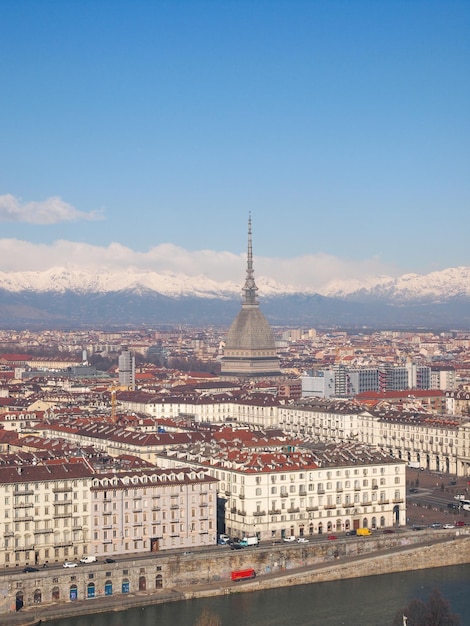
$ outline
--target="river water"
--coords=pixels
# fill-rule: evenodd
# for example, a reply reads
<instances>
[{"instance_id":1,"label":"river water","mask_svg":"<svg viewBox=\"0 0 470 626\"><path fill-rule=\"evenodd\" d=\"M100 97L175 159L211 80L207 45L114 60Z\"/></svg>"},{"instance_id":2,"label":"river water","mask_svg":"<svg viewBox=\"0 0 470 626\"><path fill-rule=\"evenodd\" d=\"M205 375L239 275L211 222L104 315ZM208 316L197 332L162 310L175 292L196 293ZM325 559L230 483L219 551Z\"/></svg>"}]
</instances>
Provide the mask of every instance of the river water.
<instances>
[{"instance_id":1,"label":"river water","mask_svg":"<svg viewBox=\"0 0 470 626\"><path fill-rule=\"evenodd\" d=\"M455 613L460 614L462 626L470 626L470 564L340 581L313 584L219 597L163 604L137 609L56 620L46 623L51 626L193 626L205 607L220 618L222 626L391 626L396 613L414 598L426 600L433 589L439 589Z\"/></svg>"}]
</instances>

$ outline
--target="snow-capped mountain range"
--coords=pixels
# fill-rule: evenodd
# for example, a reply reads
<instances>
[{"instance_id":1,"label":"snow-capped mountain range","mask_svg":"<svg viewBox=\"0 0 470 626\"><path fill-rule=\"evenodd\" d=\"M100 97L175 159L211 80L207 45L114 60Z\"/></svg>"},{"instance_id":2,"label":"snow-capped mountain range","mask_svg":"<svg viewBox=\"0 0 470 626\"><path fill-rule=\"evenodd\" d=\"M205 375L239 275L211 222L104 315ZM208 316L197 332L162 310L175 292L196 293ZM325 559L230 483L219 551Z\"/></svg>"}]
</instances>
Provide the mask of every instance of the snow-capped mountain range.
<instances>
[{"instance_id":1,"label":"snow-capped mountain range","mask_svg":"<svg viewBox=\"0 0 470 626\"><path fill-rule=\"evenodd\" d=\"M130 269L122 272L104 272L95 274L64 268L54 268L47 271L0 273L0 328L68 327L96 327L185 323L195 325L230 324L240 309L242 284L215 281L203 275L189 277L183 274L143 272ZM317 291L283 284L262 276L256 278L262 310L271 323L279 325L371 327L409 327L470 328L470 267L457 267L423 275L407 274L397 278L383 276L363 282L355 281L334 282Z\"/></svg>"},{"instance_id":2,"label":"snow-capped mountain range","mask_svg":"<svg viewBox=\"0 0 470 626\"><path fill-rule=\"evenodd\" d=\"M442 302L459 297L470 297L470 267L457 267L434 272L424 275L408 273L396 278L385 276L377 277L366 282L355 281L339 282L329 285L327 289L322 291L322 295L332 297L343 297L358 299L365 297L373 297L387 300L402 301L427 301Z\"/></svg>"},{"instance_id":3,"label":"snow-capped mountain range","mask_svg":"<svg viewBox=\"0 0 470 626\"><path fill-rule=\"evenodd\" d=\"M154 292L167 297L231 298L240 295L242 285L231 282L217 282L203 275L190 277L182 274L132 271L93 274L78 270L70 270L63 268L54 268L44 271L33 271L8 273L0 272L0 290L13 293L30 292L74 293L79 294L91 293L100 294L130 291L135 293ZM360 300L373 298L398 302L423 301L443 302L458 297L470 297L470 267L458 267L433 272L426 275L412 274L405 274L397 278L386 276L379 276L365 281L353 280L332 282L321 290L303 289L281 283L267 277L260 277L256 279L260 295L267 298L276 296L297 294L310 295L317 294L326 297Z\"/></svg>"}]
</instances>

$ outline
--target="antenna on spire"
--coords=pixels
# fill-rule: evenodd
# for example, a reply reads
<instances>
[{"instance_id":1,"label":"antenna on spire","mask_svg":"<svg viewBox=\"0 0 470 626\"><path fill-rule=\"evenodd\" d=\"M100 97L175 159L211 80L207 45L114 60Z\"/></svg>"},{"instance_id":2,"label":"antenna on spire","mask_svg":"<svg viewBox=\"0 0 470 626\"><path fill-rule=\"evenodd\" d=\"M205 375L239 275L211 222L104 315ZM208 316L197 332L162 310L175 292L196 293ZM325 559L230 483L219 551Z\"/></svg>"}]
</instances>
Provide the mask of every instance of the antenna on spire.
<instances>
[{"instance_id":1,"label":"antenna on spire","mask_svg":"<svg viewBox=\"0 0 470 626\"><path fill-rule=\"evenodd\" d=\"M247 261L246 280L242 291L244 296L243 301L243 305L258 305L256 294L258 290L255 283L254 276L253 262L252 241L252 231L251 212L249 212L248 227L248 240Z\"/></svg>"}]
</instances>

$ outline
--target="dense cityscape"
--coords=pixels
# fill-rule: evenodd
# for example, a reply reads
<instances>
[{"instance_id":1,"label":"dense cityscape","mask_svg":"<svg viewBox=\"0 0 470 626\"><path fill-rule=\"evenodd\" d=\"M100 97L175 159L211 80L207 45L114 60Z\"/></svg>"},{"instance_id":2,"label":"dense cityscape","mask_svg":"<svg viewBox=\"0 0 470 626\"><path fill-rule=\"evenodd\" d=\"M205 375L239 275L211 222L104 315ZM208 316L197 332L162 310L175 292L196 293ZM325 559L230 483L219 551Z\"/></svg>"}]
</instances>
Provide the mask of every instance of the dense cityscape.
<instances>
[{"instance_id":1,"label":"dense cityscape","mask_svg":"<svg viewBox=\"0 0 470 626\"><path fill-rule=\"evenodd\" d=\"M413 468L456 478L467 477L470 460L470 334L462 332L349 332L277 328L272 331L280 366L275 376L246 376L246 363L258 359L252 344L239 373L223 374L226 330L179 328L97 331L2 331L0 357L0 498L2 502L0 567L27 571L91 559L114 561L129 556L214 546L224 537L256 538L256 542L308 542L317 538L356 533L359 528L386 532L407 526L408 473ZM31 591L34 603L71 598L79 591L65 583L51 584L47 592ZM170 583L167 571L160 571L155 582L157 591ZM4 611L11 610L11 593L4 593ZM121 585L124 593L131 588L130 576ZM24 587L16 597L29 602ZM86 594L98 593L90 582Z\"/></svg>"}]
</instances>

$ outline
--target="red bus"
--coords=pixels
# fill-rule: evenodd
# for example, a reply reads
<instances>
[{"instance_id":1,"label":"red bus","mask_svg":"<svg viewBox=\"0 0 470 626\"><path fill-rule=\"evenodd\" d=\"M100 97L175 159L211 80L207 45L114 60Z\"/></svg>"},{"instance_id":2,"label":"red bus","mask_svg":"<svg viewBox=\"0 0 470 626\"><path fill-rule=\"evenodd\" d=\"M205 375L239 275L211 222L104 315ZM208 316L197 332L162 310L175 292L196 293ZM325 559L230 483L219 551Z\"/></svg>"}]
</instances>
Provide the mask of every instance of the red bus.
<instances>
[{"instance_id":1,"label":"red bus","mask_svg":"<svg viewBox=\"0 0 470 626\"><path fill-rule=\"evenodd\" d=\"M231 572L231 580L234 581L244 580L248 579L252 579L256 577L256 573L254 569L250 568L251 569L240 570Z\"/></svg>"}]
</instances>

